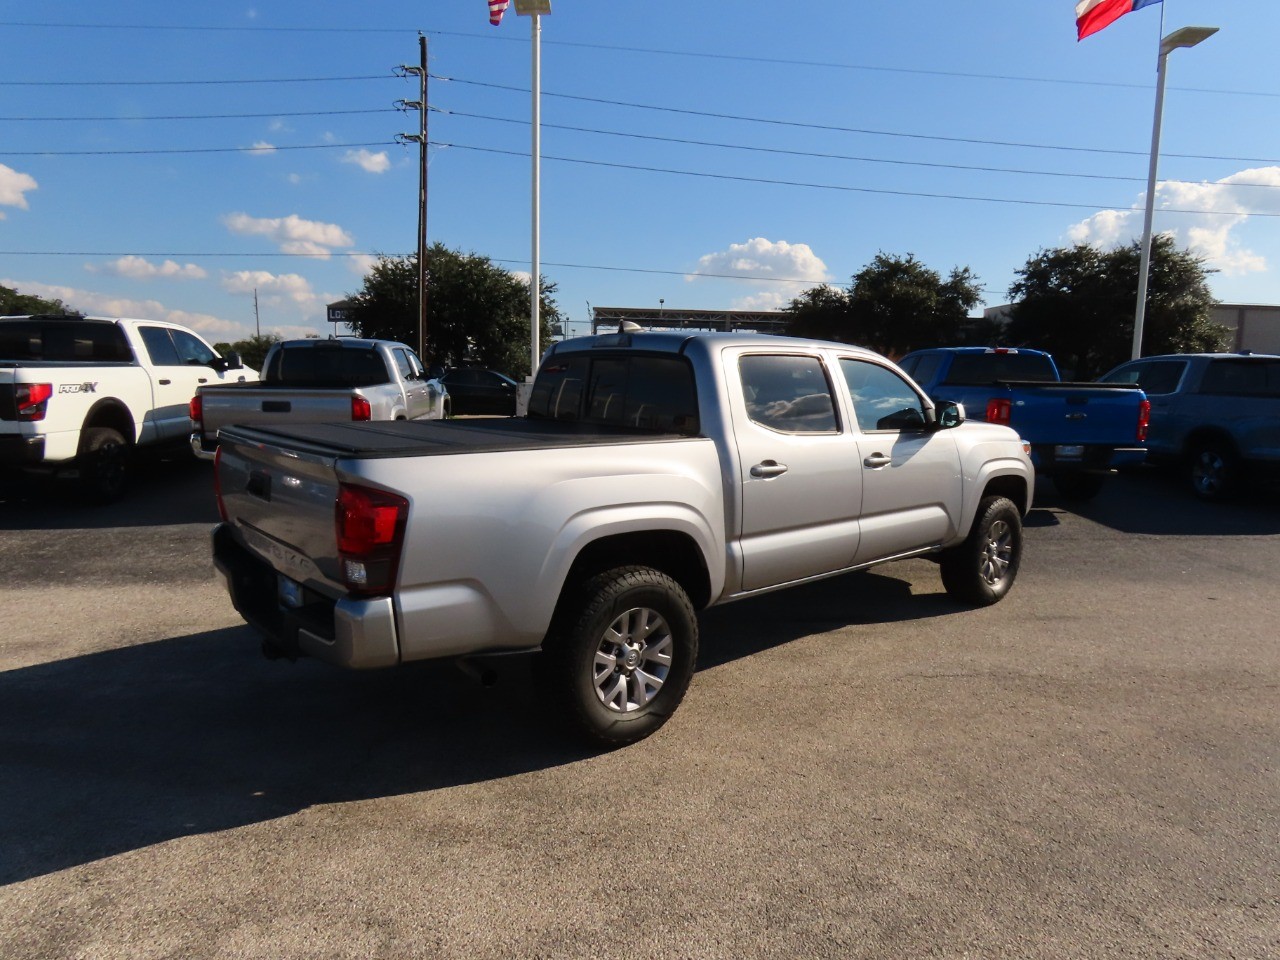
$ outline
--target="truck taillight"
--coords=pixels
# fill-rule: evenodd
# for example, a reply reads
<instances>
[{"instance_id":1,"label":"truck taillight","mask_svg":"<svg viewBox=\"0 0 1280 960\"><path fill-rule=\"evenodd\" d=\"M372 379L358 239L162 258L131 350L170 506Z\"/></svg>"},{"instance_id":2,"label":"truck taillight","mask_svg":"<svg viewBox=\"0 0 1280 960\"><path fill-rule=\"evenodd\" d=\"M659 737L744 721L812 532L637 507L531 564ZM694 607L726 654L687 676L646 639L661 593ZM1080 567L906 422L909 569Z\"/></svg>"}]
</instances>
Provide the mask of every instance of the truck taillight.
<instances>
[{"instance_id":1,"label":"truck taillight","mask_svg":"<svg viewBox=\"0 0 1280 960\"><path fill-rule=\"evenodd\" d=\"M357 395L353 395L351 402L351 419L354 421L370 421L372 417L371 404L367 398Z\"/></svg>"},{"instance_id":2,"label":"truck taillight","mask_svg":"<svg viewBox=\"0 0 1280 960\"><path fill-rule=\"evenodd\" d=\"M47 411L47 405L53 391L51 383L35 383L33 384L20 384L16 386L17 419L21 421L39 421L45 418Z\"/></svg>"},{"instance_id":3,"label":"truck taillight","mask_svg":"<svg viewBox=\"0 0 1280 960\"><path fill-rule=\"evenodd\" d=\"M203 429L203 404L201 395L195 395L189 403L189 417L193 424Z\"/></svg>"},{"instance_id":4,"label":"truck taillight","mask_svg":"<svg viewBox=\"0 0 1280 960\"><path fill-rule=\"evenodd\" d=\"M1011 400L1007 398L991 398L988 402L986 409L986 422L1009 426L1011 420Z\"/></svg>"},{"instance_id":5,"label":"truck taillight","mask_svg":"<svg viewBox=\"0 0 1280 960\"><path fill-rule=\"evenodd\" d=\"M221 486L221 465L222 449L220 445L215 451L213 469L213 480L215 497L220 518L224 523L228 520L228 515L223 498Z\"/></svg>"},{"instance_id":6,"label":"truck taillight","mask_svg":"<svg viewBox=\"0 0 1280 960\"><path fill-rule=\"evenodd\" d=\"M1149 424L1151 404L1149 400L1144 399L1140 402L1136 437L1139 442L1145 442L1148 437Z\"/></svg>"},{"instance_id":7,"label":"truck taillight","mask_svg":"<svg viewBox=\"0 0 1280 960\"><path fill-rule=\"evenodd\" d=\"M368 596L382 595L389 592L394 584L401 551L409 504L405 498L381 490L344 483L340 485L335 514L336 539L344 583L353 594Z\"/></svg>"}]
</instances>

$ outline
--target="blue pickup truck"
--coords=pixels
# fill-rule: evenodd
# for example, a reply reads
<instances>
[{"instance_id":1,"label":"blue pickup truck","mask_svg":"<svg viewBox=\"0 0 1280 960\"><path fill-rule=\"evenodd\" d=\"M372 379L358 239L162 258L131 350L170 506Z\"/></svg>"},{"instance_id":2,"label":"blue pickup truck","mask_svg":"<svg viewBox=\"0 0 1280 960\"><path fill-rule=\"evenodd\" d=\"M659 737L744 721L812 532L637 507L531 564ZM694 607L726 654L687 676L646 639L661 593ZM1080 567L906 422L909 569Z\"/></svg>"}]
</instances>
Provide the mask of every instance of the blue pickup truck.
<instances>
[{"instance_id":1,"label":"blue pickup truck","mask_svg":"<svg viewBox=\"0 0 1280 960\"><path fill-rule=\"evenodd\" d=\"M1228 499L1246 479L1280 481L1280 356L1268 355L1203 353L1147 357L1121 365L1101 378L1101 382L1136 384L1150 396L1153 408L1148 449L1150 462L1183 466L1196 496L1207 501Z\"/></svg>"},{"instance_id":2,"label":"blue pickup truck","mask_svg":"<svg viewBox=\"0 0 1280 960\"><path fill-rule=\"evenodd\" d=\"M1051 356L1043 351L1020 348L952 347L919 350L906 355L898 363L935 401L946 400L962 403L968 418L1009 425L1032 445L1032 459L1038 475L1050 477L1064 499L1084 500L1097 496L1105 477L1119 467L1143 463L1150 406L1143 391L1132 383L1103 384L1063 382Z\"/></svg>"}]
</instances>

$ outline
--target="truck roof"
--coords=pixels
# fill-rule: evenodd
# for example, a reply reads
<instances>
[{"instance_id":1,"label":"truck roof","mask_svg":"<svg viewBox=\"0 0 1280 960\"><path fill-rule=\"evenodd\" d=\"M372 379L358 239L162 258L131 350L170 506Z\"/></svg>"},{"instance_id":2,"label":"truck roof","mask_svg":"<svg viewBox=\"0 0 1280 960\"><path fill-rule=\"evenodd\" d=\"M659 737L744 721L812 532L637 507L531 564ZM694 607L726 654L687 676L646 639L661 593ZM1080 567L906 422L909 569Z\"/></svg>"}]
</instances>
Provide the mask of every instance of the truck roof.
<instances>
[{"instance_id":1,"label":"truck roof","mask_svg":"<svg viewBox=\"0 0 1280 960\"><path fill-rule=\"evenodd\" d=\"M709 349L744 346L763 346L778 349L837 349L868 357L881 358L880 354L863 347L837 342L760 333L704 331L631 331L580 337L559 341L550 348L548 353L583 352L595 349L632 349L652 352L685 353L692 342L704 343Z\"/></svg>"},{"instance_id":2,"label":"truck roof","mask_svg":"<svg viewBox=\"0 0 1280 960\"><path fill-rule=\"evenodd\" d=\"M331 348L368 349L381 345L409 349L403 342L371 338L362 338L341 336L334 338L301 338L280 341L278 345L283 348Z\"/></svg>"}]
</instances>

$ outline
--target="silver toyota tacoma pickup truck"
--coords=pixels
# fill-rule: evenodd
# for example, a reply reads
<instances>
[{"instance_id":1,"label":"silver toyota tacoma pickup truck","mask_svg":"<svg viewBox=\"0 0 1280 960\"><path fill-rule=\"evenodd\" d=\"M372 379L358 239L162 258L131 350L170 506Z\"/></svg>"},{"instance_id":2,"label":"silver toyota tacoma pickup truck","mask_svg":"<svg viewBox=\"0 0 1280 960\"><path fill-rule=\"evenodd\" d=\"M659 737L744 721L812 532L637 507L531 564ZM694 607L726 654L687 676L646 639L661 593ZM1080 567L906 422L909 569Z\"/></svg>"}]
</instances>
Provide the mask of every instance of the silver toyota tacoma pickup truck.
<instances>
[{"instance_id":1,"label":"silver toyota tacoma pickup truck","mask_svg":"<svg viewBox=\"0 0 1280 960\"><path fill-rule=\"evenodd\" d=\"M695 671L698 609L902 558L933 555L948 593L966 604L987 605L1004 598L1018 573L1034 477L1027 446L1006 426L965 421L961 406L931 400L893 364L872 352L847 345L760 335L621 332L560 342L545 354L524 417L491 420L307 425L281 430L235 426L223 430L216 471L221 522L212 533L214 561L239 612L265 635L269 655L310 655L349 668L385 667L408 661L533 651L544 690L577 731L598 744L623 745L650 735L676 710Z\"/></svg>"},{"instance_id":2,"label":"silver toyota tacoma pickup truck","mask_svg":"<svg viewBox=\"0 0 1280 960\"><path fill-rule=\"evenodd\" d=\"M316 339L287 340L274 344L265 356L260 382L201 386L189 402L190 446L198 458L213 459L220 428L230 424L269 424L283 426L306 422L371 421L444 418L450 415L448 392L439 379L429 377L421 361L409 347L396 341L344 337L326 340Z\"/></svg>"}]
</instances>

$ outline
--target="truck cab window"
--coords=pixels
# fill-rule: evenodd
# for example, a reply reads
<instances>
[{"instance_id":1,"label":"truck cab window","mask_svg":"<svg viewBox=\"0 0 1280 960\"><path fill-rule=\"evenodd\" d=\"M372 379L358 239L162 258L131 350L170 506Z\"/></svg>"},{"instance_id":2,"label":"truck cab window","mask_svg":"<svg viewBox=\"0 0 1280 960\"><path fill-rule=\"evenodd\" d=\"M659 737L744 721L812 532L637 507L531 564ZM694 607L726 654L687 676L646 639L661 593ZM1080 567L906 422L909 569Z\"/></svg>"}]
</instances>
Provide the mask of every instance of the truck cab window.
<instances>
[{"instance_id":1,"label":"truck cab window","mask_svg":"<svg viewBox=\"0 0 1280 960\"><path fill-rule=\"evenodd\" d=\"M754 422L769 429L787 433L838 433L839 427L832 391L821 361L817 357L748 355L741 358L739 365L740 375L749 418Z\"/></svg>"},{"instance_id":2,"label":"truck cab window","mask_svg":"<svg viewBox=\"0 0 1280 960\"><path fill-rule=\"evenodd\" d=\"M154 366L180 366L183 362L180 358L172 339L168 328L158 327L140 327L139 332L148 353L149 359Z\"/></svg>"},{"instance_id":3,"label":"truck cab window","mask_svg":"<svg viewBox=\"0 0 1280 960\"><path fill-rule=\"evenodd\" d=\"M181 363L190 366L207 366L211 365L216 356L211 348L193 335L180 330L170 330Z\"/></svg>"},{"instance_id":4,"label":"truck cab window","mask_svg":"<svg viewBox=\"0 0 1280 960\"><path fill-rule=\"evenodd\" d=\"M840 363L853 402L855 415L860 429L865 432L882 431L919 431L925 427L924 402L903 378L888 368L872 362L850 358L841 358Z\"/></svg>"}]
</instances>

